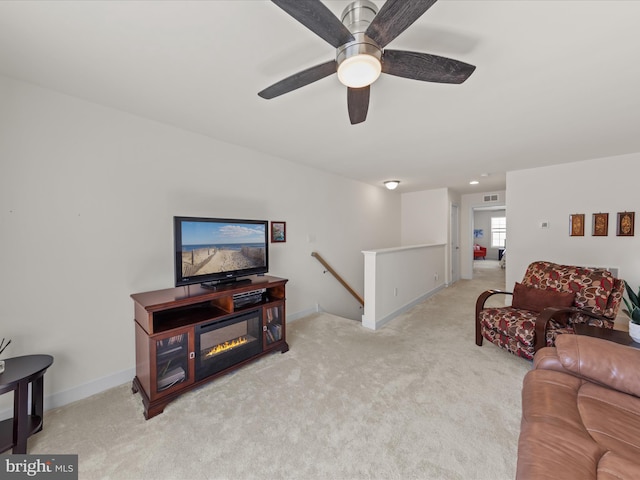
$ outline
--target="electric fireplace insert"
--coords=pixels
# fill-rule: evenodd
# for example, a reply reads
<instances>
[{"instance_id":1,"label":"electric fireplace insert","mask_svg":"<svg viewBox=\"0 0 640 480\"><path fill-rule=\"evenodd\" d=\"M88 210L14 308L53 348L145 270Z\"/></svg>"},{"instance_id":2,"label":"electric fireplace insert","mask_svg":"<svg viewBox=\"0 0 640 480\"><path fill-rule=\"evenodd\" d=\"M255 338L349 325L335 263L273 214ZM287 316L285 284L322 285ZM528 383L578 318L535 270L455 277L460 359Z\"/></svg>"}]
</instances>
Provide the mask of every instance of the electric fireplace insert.
<instances>
[{"instance_id":1,"label":"electric fireplace insert","mask_svg":"<svg viewBox=\"0 0 640 480\"><path fill-rule=\"evenodd\" d=\"M262 352L261 308L224 320L196 326L195 331L196 363L195 375L197 381L226 369Z\"/></svg>"}]
</instances>

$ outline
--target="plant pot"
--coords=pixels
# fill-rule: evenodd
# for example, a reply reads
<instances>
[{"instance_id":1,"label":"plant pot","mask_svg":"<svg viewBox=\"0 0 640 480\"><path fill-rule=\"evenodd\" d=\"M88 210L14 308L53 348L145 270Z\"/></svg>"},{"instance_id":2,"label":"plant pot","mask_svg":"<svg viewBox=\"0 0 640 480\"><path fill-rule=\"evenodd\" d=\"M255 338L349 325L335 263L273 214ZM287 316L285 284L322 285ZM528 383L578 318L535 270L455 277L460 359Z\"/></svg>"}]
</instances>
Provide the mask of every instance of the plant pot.
<instances>
[{"instance_id":1,"label":"plant pot","mask_svg":"<svg viewBox=\"0 0 640 480\"><path fill-rule=\"evenodd\" d=\"M640 324L632 323L634 322L629 322L629 334L634 341L638 343L640 343Z\"/></svg>"}]
</instances>

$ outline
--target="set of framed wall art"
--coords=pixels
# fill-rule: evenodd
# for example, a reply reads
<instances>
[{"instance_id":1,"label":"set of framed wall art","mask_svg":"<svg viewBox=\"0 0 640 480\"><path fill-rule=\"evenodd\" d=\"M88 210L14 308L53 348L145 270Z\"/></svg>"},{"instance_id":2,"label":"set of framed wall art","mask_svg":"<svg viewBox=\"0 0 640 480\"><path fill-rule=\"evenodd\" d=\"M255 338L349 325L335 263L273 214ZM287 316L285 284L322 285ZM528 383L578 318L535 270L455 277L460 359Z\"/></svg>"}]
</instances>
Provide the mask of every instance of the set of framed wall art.
<instances>
[{"instance_id":1,"label":"set of framed wall art","mask_svg":"<svg viewBox=\"0 0 640 480\"><path fill-rule=\"evenodd\" d=\"M635 212L625 212L617 212L616 236L634 236ZM609 213L594 213L592 215L591 236L608 236L609 226ZM570 227L569 232L570 236L585 236L585 214L572 214L570 217Z\"/></svg>"}]
</instances>

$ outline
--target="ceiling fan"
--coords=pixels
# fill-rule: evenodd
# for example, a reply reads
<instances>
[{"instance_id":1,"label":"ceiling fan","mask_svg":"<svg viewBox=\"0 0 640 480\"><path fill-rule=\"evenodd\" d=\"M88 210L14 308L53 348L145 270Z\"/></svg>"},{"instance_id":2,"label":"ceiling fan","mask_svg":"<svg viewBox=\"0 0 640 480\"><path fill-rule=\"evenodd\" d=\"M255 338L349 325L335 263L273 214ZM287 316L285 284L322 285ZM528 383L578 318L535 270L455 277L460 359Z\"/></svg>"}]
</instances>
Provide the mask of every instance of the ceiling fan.
<instances>
[{"instance_id":1,"label":"ceiling fan","mask_svg":"<svg viewBox=\"0 0 640 480\"><path fill-rule=\"evenodd\" d=\"M412 24L434 4L437 0L387 0L379 11L376 5L368 0L357 0L346 6L339 20L320 0L271 0L278 6L299 22L336 48L336 58L294 74L257 93L262 98L271 99L317 81L334 73L347 88L347 102L351 125L365 122L369 105L370 85L383 73L428 82L459 84L465 81L475 70L475 66L452 59L424 53L382 49Z\"/></svg>"}]
</instances>

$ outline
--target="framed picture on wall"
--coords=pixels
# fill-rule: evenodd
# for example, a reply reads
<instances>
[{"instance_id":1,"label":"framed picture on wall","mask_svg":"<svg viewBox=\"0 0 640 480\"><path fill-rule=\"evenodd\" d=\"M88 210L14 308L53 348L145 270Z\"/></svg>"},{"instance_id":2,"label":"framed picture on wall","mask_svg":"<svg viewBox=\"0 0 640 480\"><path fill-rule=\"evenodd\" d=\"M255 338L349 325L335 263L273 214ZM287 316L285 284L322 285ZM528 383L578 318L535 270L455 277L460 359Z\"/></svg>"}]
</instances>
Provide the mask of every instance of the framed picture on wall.
<instances>
[{"instance_id":1,"label":"framed picture on wall","mask_svg":"<svg viewBox=\"0 0 640 480\"><path fill-rule=\"evenodd\" d=\"M617 215L617 236L634 236L634 222L635 212L619 212Z\"/></svg>"},{"instance_id":2,"label":"framed picture on wall","mask_svg":"<svg viewBox=\"0 0 640 480\"><path fill-rule=\"evenodd\" d=\"M608 236L608 213L599 213L597 214L593 214L592 224L592 236Z\"/></svg>"},{"instance_id":3,"label":"framed picture on wall","mask_svg":"<svg viewBox=\"0 0 640 480\"><path fill-rule=\"evenodd\" d=\"M286 222L272 221L271 224L271 243L281 243L286 242Z\"/></svg>"},{"instance_id":4,"label":"framed picture on wall","mask_svg":"<svg viewBox=\"0 0 640 480\"><path fill-rule=\"evenodd\" d=\"M570 216L570 236L584 236L584 224L585 214L574 214Z\"/></svg>"}]
</instances>

